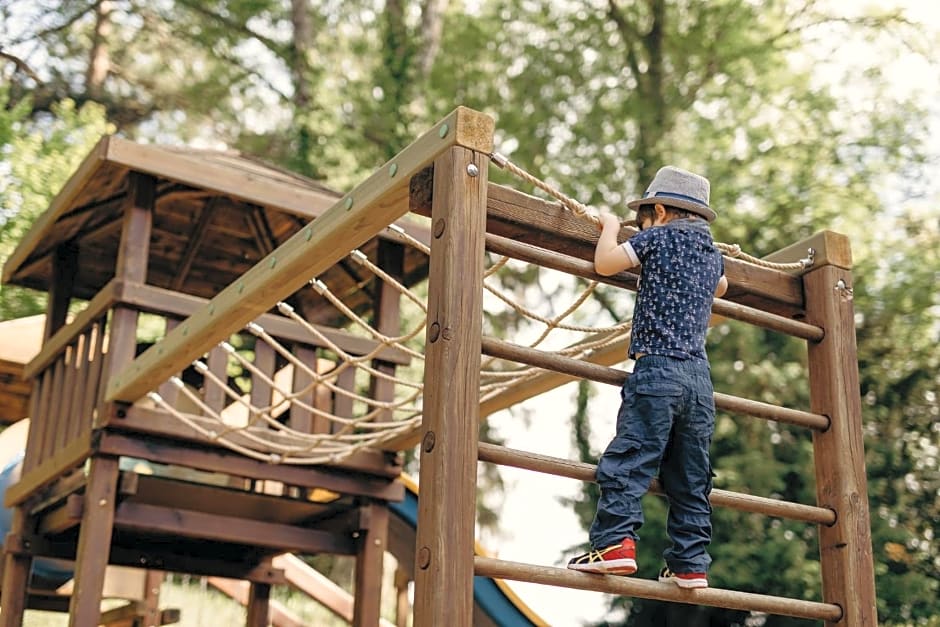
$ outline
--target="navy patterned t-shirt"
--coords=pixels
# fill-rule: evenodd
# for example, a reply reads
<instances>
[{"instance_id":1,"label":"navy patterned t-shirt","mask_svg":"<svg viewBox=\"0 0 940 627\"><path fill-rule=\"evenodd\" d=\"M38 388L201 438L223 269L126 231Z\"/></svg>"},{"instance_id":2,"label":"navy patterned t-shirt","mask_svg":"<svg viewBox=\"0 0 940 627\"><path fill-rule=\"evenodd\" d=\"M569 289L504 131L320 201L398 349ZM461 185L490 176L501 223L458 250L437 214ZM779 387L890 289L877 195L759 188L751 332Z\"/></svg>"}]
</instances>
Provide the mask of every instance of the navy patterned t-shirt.
<instances>
[{"instance_id":1,"label":"navy patterned t-shirt","mask_svg":"<svg viewBox=\"0 0 940 627\"><path fill-rule=\"evenodd\" d=\"M640 353L668 356L685 359L693 358L706 359L705 338L715 289L725 269L721 252L715 247L707 222L697 219L676 219L664 225L651 227L640 232L622 244L629 257L641 264L640 283L634 311L630 356Z\"/></svg>"}]
</instances>

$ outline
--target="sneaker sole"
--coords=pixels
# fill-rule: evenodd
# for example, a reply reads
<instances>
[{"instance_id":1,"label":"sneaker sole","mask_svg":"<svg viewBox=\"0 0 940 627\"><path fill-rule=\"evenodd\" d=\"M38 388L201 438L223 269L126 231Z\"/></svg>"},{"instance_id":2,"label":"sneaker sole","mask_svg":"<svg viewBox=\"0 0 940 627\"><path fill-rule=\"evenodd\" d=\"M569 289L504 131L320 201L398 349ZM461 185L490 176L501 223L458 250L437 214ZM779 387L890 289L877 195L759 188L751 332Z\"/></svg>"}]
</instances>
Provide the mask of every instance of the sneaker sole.
<instances>
[{"instance_id":1,"label":"sneaker sole","mask_svg":"<svg viewBox=\"0 0 940 627\"><path fill-rule=\"evenodd\" d=\"M662 583L673 583L679 587L685 589L700 589L708 587L707 579L682 579L675 577L669 577L665 578L659 578L658 581Z\"/></svg>"},{"instance_id":2,"label":"sneaker sole","mask_svg":"<svg viewBox=\"0 0 940 627\"><path fill-rule=\"evenodd\" d=\"M612 560L590 564L569 564L567 568L578 571L599 574L632 575L637 571L637 565L635 560L624 559Z\"/></svg>"}]
</instances>

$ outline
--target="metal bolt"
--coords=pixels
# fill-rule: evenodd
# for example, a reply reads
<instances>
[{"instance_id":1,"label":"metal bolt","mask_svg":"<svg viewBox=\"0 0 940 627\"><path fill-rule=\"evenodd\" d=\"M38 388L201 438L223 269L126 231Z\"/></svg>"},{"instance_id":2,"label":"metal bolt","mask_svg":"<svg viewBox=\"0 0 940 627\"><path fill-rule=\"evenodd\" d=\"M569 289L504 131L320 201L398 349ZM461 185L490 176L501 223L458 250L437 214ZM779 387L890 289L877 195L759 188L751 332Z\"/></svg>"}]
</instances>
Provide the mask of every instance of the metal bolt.
<instances>
[{"instance_id":1,"label":"metal bolt","mask_svg":"<svg viewBox=\"0 0 940 627\"><path fill-rule=\"evenodd\" d=\"M472 163L467 165L467 172L469 176L474 177L478 176L479 172L479 168L474 164Z\"/></svg>"},{"instance_id":2,"label":"metal bolt","mask_svg":"<svg viewBox=\"0 0 940 627\"><path fill-rule=\"evenodd\" d=\"M106 506L107 504L107 499L102 498L102 499L99 500L98 505L102 507Z\"/></svg>"},{"instance_id":3,"label":"metal bolt","mask_svg":"<svg viewBox=\"0 0 940 627\"><path fill-rule=\"evenodd\" d=\"M426 545L419 550L417 557L418 567L425 571L430 565L431 558L431 554L430 550Z\"/></svg>"}]
</instances>

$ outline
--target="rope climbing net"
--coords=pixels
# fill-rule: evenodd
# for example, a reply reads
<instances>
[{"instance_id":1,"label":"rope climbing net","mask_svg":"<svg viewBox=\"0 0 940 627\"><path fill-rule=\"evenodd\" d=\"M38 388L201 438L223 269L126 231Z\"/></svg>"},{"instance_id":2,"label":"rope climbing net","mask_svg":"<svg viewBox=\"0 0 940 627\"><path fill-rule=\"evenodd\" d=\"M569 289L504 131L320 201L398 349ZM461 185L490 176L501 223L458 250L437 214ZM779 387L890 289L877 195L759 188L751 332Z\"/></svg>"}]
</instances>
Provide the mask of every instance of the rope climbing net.
<instances>
[{"instance_id":1,"label":"rope climbing net","mask_svg":"<svg viewBox=\"0 0 940 627\"><path fill-rule=\"evenodd\" d=\"M310 336L309 346L319 346L317 359L299 355L290 344L253 321L238 336L248 348L239 347L227 340L212 351L224 358L194 360L191 372L196 374L202 389L175 376L162 389L148 394L150 401L204 437L251 458L279 464L315 464L339 462L363 449L394 448L396 441L418 430L422 412L424 359L424 332L427 322L426 300L373 262L362 251L354 250L347 258L398 293L408 314L401 335L383 334L350 307L322 279L314 278L306 286L331 303L353 333L371 341L371 350L361 355L344 349L287 303L277 303L278 312ZM602 327L578 323L585 319L596 320L608 306L598 292L598 283L570 277L564 292L571 303L557 311L543 312L559 298L547 298L545 286L539 281L527 289L539 290L538 299L528 298L523 287L515 293L502 286L510 283L499 280L517 269L509 257L489 258L483 281L487 311L497 311L514 320L515 330L526 326L529 347L576 359L587 359L595 352L629 340L629 322ZM526 385L543 374L544 369L488 357L481 361L479 396L481 404ZM599 224L598 218L584 205L519 168L497 153L492 162L550 194L575 215ZM744 254L737 246L718 244L723 253L749 263L784 270L804 268L813 262L808 258L792 264L769 263ZM407 246L430 256L429 247L393 224L386 234ZM392 368L376 366L385 350L404 356L409 364ZM249 356L253 345L255 354L264 346L274 356L264 368ZM239 386L230 372L238 372L250 385ZM377 385L393 391L378 398L374 391ZM296 425L293 416L304 415L303 428ZM537 300L544 311L522 304ZM256 395L251 392L261 387L270 393Z\"/></svg>"},{"instance_id":2,"label":"rope climbing net","mask_svg":"<svg viewBox=\"0 0 940 627\"><path fill-rule=\"evenodd\" d=\"M301 327L328 358L309 363L257 322L245 327L245 334L274 350L280 367L269 373L230 341L220 343L217 349L225 354L225 369L212 368L205 358L192 361L192 370L201 376L201 390L176 376L168 381L179 400L173 402L166 393L150 392L149 400L206 438L252 458L279 464L313 464L338 462L365 448L377 449L417 429L420 423L424 364L423 342L428 313L424 299L370 260L367 255L356 249L348 258L399 293L409 313L406 330L400 335L385 335L352 309L318 277L306 285L331 303L357 334L372 340L374 348L364 355L347 352L285 302L277 303L278 312ZM600 327L577 323L576 316L595 293L598 283L581 281L575 299L560 312L545 314L522 304L519 299L498 286L497 275L511 270L511 259L504 257L492 261L485 270L484 286L493 308L511 312L512 319L529 321L534 337L527 343L531 347L556 344L551 352L583 360L594 352L623 340L629 332L629 323ZM487 358L481 361L480 398L481 404L544 373L537 367L520 367L497 358ZM251 394L233 385L226 372L234 369L249 377L253 384L271 389L269 402L253 403ZM388 348L408 356L410 364L391 373L373 365ZM430 248L393 224L387 232L403 243L429 256ZM288 418L293 410L313 417L318 426L313 433L292 427ZM390 383L395 390L393 400L378 400L369 394L370 380ZM207 388L221 389L226 403L208 403ZM573 337L580 338L575 343L566 343Z\"/></svg>"}]
</instances>

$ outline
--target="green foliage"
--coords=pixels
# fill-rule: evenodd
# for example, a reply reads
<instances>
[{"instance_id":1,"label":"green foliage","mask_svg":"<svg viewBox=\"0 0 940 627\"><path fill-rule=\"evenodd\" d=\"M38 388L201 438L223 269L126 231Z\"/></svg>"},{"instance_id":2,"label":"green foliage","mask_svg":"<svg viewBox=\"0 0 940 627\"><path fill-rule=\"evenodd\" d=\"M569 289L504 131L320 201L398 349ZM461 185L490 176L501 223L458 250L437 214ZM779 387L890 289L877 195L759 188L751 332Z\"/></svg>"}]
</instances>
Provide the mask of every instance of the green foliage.
<instances>
[{"instance_id":1,"label":"green foliage","mask_svg":"<svg viewBox=\"0 0 940 627\"><path fill-rule=\"evenodd\" d=\"M35 219L46 210L55 194L101 136L114 130L105 121L102 107L91 102L78 109L71 101L63 101L54 105L49 115L34 119L28 117L29 109L28 102L10 103L7 89L0 87L0 262L5 262L22 238L27 234ZM22 288L2 286L0 290L0 319L15 318L42 312L46 295Z\"/></svg>"}]
</instances>

